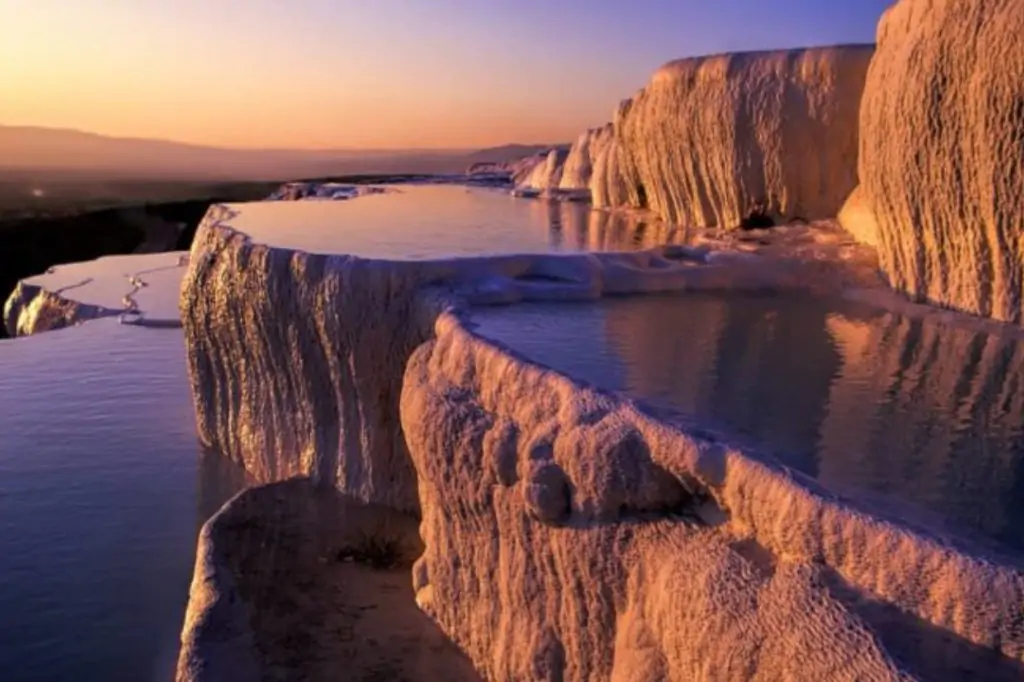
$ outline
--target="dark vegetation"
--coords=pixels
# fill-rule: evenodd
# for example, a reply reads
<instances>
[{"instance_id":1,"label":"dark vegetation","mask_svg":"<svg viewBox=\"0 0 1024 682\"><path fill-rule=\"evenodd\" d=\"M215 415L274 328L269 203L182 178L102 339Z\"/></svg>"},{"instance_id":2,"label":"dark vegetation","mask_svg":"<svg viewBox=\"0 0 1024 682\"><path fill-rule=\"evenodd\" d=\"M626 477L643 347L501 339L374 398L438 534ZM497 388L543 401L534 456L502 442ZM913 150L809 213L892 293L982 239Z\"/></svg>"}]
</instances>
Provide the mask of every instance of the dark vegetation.
<instances>
[{"instance_id":1,"label":"dark vegetation","mask_svg":"<svg viewBox=\"0 0 1024 682\"><path fill-rule=\"evenodd\" d=\"M216 183L122 180L88 180L74 174L51 176L20 171L0 173L0 305L5 302L19 280L42 273L58 264L89 260L108 255L188 249L200 221L211 203L262 199L279 183ZM0 324L0 339L6 333Z\"/></svg>"}]
</instances>

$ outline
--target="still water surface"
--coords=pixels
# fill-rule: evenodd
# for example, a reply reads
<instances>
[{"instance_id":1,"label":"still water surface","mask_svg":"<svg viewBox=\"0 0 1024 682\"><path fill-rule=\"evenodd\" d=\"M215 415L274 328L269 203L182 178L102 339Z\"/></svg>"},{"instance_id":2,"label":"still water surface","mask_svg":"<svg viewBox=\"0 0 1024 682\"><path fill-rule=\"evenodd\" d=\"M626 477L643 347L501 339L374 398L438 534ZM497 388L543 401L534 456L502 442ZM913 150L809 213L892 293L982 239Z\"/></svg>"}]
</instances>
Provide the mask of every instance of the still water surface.
<instances>
[{"instance_id":1,"label":"still water surface","mask_svg":"<svg viewBox=\"0 0 1024 682\"><path fill-rule=\"evenodd\" d=\"M261 243L319 253L348 253L364 257L415 260L474 255L613 250L631 250L682 241L685 232L656 221L642 221L623 215L591 210L589 204L512 198L506 192L452 185L417 186L404 184L388 192L345 201L283 201L231 204L237 215L228 221L231 226Z\"/></svg>"},{"instance_id":2,"label":"still water surface","mask_svg":"<svg viewBox=\"0 0 1024 682\"><path fill-rule=\"evenodd\" d=\"M90 680L140 682L171 679L192 568L198 527L242 484L241 475L217 457L199 457L181 330L141 329L106 319L70 329L0 343L0 559L0 677L7 682Z\"/></svg>"},{"instance_id":3,"label":"still water surface","mask_svg":"<svg viewBox=\"0 0 1024 682\"><path fill-rule=\"evenodd\" d=\"M676 412L693 425L712 430L734 442L773 455L788 466L815 477L832 490L946 536L977 541L981 536L1001 550L1024 550L1024 344L846 304L792 296L732 295L671 295L603 300L595 304L533 304L479 310L473 315L481 334L502 342L534 360L588 382Z\"/></svg>"}]
</instances>

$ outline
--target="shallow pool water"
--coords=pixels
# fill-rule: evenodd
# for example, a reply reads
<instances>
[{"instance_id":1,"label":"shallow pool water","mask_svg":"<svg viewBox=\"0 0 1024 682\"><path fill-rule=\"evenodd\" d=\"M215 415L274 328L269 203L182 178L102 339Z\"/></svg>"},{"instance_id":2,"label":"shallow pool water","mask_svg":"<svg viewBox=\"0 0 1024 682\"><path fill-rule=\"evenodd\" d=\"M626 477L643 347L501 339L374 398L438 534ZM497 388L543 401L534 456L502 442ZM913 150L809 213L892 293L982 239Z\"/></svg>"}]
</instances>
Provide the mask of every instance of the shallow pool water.
<instances>
[{"instance_id":1,"label":"shallow pool water","mask_svg":"<svg viewBox=\"0 0 1024 682\"><path fill-rule=\"evenodd\" d=\"M347 253L364 257L417 260L457 256L595 250L632 250L681 241L684 233L664 224L591 209L588 204L568 202L517 199L502 191L453 185L401 185L386 193L369 195L346 201L278 201L229 205L237 213L227 223L261 243L319 253Z\"/></svg>"},{"instance_id":2,"label":"shallow pool water","mask_svg":"<svg viewBox=\"0 0 1024 682\"><path fill-rule=\"evenodd\" d=\"M181 331L127 326L107 319L41 335L0 342L0 559L0 678L10 682L39 682L56 680L165 681L172 678L199 527L243 482L242 475L218 456L202 456L197 441Z\"/></svg>"},{"instance_id":3,"label":"shallow pool water","mask_svg":"<svg viewBox=\"0 0 1024 682\"><path fill-rule=\"evenodd\" d=\"M108 310L111 314L135 311L150 321L169 321L178 319L178 303L181 279L187 269L188 253L183 251L151 254L106 256L95 260L55 266L47 272L24 280L25 284L35 286L68 299Z\"/></svg>"},{"instance_id":4,"label":"shallow pool water","mask_svg":"<svg viewBox=\"0 0 1024 682\"><path fill-rule=\"evenodd\" d=\"M1024 550L1024 344L838 302L791 296L735 296L675 295L611 299L592 304L534 304L477 310L473 316L481 334L504 343L533 360L593 384L676 412L693 427L709 430L817 478L829 488L903 520L946 535L975 540L980 536L1003 549Z\"/></svg>"}]
</instances>

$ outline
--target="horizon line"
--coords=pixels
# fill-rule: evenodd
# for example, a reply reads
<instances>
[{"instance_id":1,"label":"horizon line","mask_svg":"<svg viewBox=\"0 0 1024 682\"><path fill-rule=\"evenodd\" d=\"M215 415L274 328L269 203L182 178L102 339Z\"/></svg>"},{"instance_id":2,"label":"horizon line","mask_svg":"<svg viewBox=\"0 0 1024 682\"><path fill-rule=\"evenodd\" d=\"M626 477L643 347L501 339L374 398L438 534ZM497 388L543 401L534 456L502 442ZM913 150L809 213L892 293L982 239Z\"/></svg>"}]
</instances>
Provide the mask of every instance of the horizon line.
<instances>
[{"instance_id":1,"label":"horizon line","mask_svg":"<svg viewBox=\"0 0 1024 682\"><path fill-rule=\"evenodd\" d=\"M0 131L29 130L72 134L122 142L137 142L158 143L199 149L247 153L324 153L341 152L386 153L409 152L438 154L473 152L510 146L539 147L555 147L569 144L573 141L549 142L511 142L481 147L286 147L244 147L215 145L168 138L152 137L124 136L98 132L76 128L18 124L9 124L0 122Z\"/></svg>"}]
</instances>

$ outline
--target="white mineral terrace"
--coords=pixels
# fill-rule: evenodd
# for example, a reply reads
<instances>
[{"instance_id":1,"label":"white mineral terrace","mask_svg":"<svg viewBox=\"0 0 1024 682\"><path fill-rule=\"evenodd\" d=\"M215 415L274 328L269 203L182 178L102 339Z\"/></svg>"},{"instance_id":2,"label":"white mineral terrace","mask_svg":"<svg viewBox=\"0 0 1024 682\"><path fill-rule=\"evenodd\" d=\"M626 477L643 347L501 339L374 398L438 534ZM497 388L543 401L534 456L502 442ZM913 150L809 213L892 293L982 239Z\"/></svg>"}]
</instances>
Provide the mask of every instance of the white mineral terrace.
<instances>
[{"instance_id":1,"label":"white mineral terrace","mask_svg":"<svg viewBox=\"0 0 1024 682\"><path fill-rule=\"evenodd\" d=\"M850 505L810 481L752 453L688 433L671 420L653 418L622 397L591 389L475 335L464 305L532 300L592 300L607 294L705 290L840 292L881 303L889 300L873 274L873 255L828 222L742 235L703 233L692 244L630 253L542 254L391 260L308 253L294 248L300 236L245 217L247 206L213 209L197 235L183 289L182 310L200 438L266 482L302 475L356 499L418 514L425 550L411 575L418 603L488 679L802 679L927 679L939 650L949 665L964 665L962 657L991 657L990 679L1015 671L1024 654L1020 607L1024 600L1024 578L1018 568L952 546ZM201 544L179 666L181 680L206 680L209 661L252 660L251 641L215 546ZM230 634L208 639L213 622L233 623ZM367 255L380 255L380 244L370 243Z\"/></svg>"},{"instance_id":2,"label":"white mineral terrace","mask_svg":"<svg viewBox=\"0 0 1024 682\"><path fill-rule=\"evenodd\" d=\"M1018 328L907 303L879 283L874 253L828 221L743 233L707 230L684 235L661 223L620 216L615 239L595 237L590 228L607 230L612 213L588 210L573 228L560 219L555 239L549 212L563 207L490 193L466 201L508 202L526 217L527 250L498 228L464 219L445 233L442 220L423 210L411 231L391 234L387 223L416 215L400 198L466 192L465 188L411 188L339 202L287 202L213 207L200 227L191 253L113 258L67 266L23 283L7 306L7 325L26 334L111 314L133 323L175 324L174 299L183 270L180 307L200 440L237 462L262 484L301 476L352 498L419 515L424 550L411 575L417 602L487 679L779 679L931 679L937 670L984 670L990 679L1014 679L1024 658L1024 579L1018 565L953 546L830 494L817 483L726 441L693 435L667 414L656 418L624 397L586 387L474 333L470 305L597 299L605 295L671 291L792 291L845 296L961 327L1021 336ZM260 665L232 578L209 528L201 536L179 663L179 680L222 680L218 670ZM472 231L496 233L497 246ZM639 251L602 251L620 244Z\"/></svg>"},{"instance_id":3,"label":"white mineral terrace","mask_svg":"<svg viewBox=\"0 0 1024 682\"><path fill-rule=\"evenodd\" d=\"M61 328L91 319L118 316L123 323L153 326L180 326L178 311L179 286L187 264L187 251L143 255L109 256L92 261L56 266L46 273L21 281L4 306L4 322L11 336L26 335Z\"/></svg>"}]
</instances>

